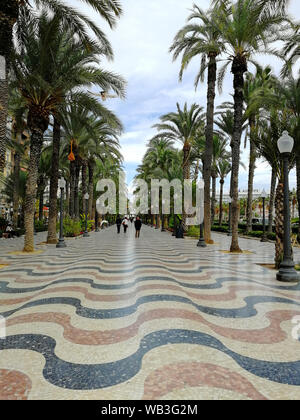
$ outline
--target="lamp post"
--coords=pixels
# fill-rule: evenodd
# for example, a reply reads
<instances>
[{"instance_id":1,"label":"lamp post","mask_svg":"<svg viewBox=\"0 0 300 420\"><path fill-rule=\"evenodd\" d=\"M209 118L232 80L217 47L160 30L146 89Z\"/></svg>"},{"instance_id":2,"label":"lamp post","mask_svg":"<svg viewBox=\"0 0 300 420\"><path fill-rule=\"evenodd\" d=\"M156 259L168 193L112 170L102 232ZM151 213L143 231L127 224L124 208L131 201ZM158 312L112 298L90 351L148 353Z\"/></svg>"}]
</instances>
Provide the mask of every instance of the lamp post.
<instances>
[{"instance_id":1,"label":"lamp post","mask_svg":"<svg viewBox=\"0 0 300 420\"><path fill-rule=\"evenodd\" d=\"M284 282L296 282L300 280L300 277L295 269L295 265L293 260L292 251L291 239L290 232L291 227L290 222L290 214L289 191L289 158L294 146L294 141L292 137L290 137L287 131L283 131L282 135L278 141L278 148L283 160L284 180L284 254L282 263L280 265L279 271L277 274L277 280Z\"/></svg>"},{"instance_id":2,"label":"lamp post","mask_svg":"<svg viewBox=\"0 0 300 420\"><path fill-rule=\"evenodd\" d=\"M88 233L87 226L88 210L88 205L89 195L87 192L84 196L85 201L86 199L85 214L85 230L83 236L84 237L89 237L90 235Z\"/></svg>"},{"instance_id":3,"label":"lamp post","mask_svg":"<svg viewBox=\"0 0 300 420\"><path fill-rule=\"evenodd\" d=\"M164 224L165 220L165 216L163 212L165 202L167 201L163 200L162 199L162 204L161 219L161 224L162 224L161 228L161 232L165 232L166 230Z\"/></svg>"},{"instance_id":4,"label":"lamp post","mask_svg":"<svg viewBox=\"0 0 300 420\"><path fill-rule=\"evenodd\" d=\"M201 223L200 226L200 233L199 240L197 244L197 247L203 247L203 248L207 247L207 246L204 239L204 234L203 223Z\"/></svg>"},{"instance_id":5,"label":"lamp post","mask_svg":"<svg viewBox=\"0 0 300 420\"><path fill-rule=\"evenodd\" d=\"M261 196L263 200L263 235L261 241L262 242L267 242L266 231L266 226L265 209L265 200L267 196L267 194L265 190L263 190L261 194Z\"/></svg>"},{"instance_id":6,"label":"lamp post","mask_svg":"<svg viewBox=\"0 0 300 420\"><path fill-rule=\"evenodd\" d=\"M98 221L99 223L98 216L98 212L96 208L95 215L95 226L96 224L95 228L95 232L99 232Z\"/></svg>"},{"instance_id":7,"label":"lamp post","mask_svg":"<svg viewBox=\"0 0 300 420\"><path fill-rule=\"evenodd\" d=\"M63 203L64 191L66 184L66 182L64 178L63 177L59 179L58 185L60 189L61 192L60 197L60 226L59 241L56 246L56 248L65 248L66 246L63 233Z\"/></svg>"},{"instance_id":8,"label":"lamp post","mask_svg":"<svg viewBox=\"0 0 300 420\"><path fill-rule=\"evenodd\" d=\"M229 205L229 227L228 236L230 237L232 236L232 232L231 217L231 213L232 199L230 196L228 201Z\"/></svg>"}]
</instances>

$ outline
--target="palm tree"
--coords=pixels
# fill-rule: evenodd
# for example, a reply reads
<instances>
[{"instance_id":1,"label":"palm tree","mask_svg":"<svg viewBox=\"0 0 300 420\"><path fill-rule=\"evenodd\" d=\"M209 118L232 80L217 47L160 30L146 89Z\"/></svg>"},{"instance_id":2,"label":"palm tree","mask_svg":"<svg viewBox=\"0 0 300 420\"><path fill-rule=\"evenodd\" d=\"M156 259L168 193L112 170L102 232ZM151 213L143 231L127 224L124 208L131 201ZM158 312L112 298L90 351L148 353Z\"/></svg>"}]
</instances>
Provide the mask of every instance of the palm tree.
<instances>
[{"instance_id":1,"label":"palm tree","mask_svg":"<svg viewBox=\"0 0 300 420\"><path fill-rule=\"evenodd\" d=\"M275 202L276 212L276 233L275 260L276 268L279 268L281 262L283 257L283 243L284 233L283 229L284 223L283 186L283 167L282 162L278 148L277 143L282 131L288 128L289 122L291 117L284 106L283 111L275 111L273 110L270 116L270 123L266 121L264 125L261 125L259 134L255 139L256 146L260 154L270 165L275 172L278 180L278 185L277 185ZM295 165L295 155L293 152L290 162L290 169Z\"/></svg>"},{"instance_id":2,"label":"palm tree","mask_svg":"<svg viewBox=\"0 0 300 420\"><path fill-rule=\"evenodd\" d=\"M67 155L71 142L76 160L70 162L70 197L69 212L71 217L79 218L79 175L82 162L86 160L89 170L89 192L91 196L89 204L89 210L91 213L91 204L93 201L93 173L95 161L95 157L100 155L99 144L108 147L118 146L117 137L122 132L122 124L112 112L106 113L105 118L101 117L101 108L97 116L92 114L89 110L78 105L74 104L69 107L69 111L62 117L62 124L64 131L65 143L64 148ZM114 153L118 154L117 150L112 149ZM101 152L105 153L102 146ZM86 182L84 179L84 186Z\"/></svg>"},{"instance_id":3,"label":"palm tree","mask_svg":"<svg viewBox=\"0 0 300 420\"><path fill-rule=\"evenodd\" d=\"M230 252L241 252L238 241L239 204L238 201L238 185L240 154L240 147L243 123L244 87L244 75L248 69L248 62L252 60L252 55L261 52L267 52L267 46L276 39L276 31L285 18L285 14L278 10L272 11L266 9L270 7L270 2L263 1L243 0L238 0L234 3L227 1L216 1L221 4L218 21L218 25L221 32L228 56L228 60L219 73L223 75L227 68L231 63L231 71L234 77L233 88L234 86L234 129L232 141L232 222L232 240Z\"/></svg>"},{"instance_id":4,"label":"palm tree","mask_svg":"<svg viewBox=\"0 0 300 420\"><path fill-rule=\"evenodd\" d=\"M294 78L291 73L281 84L280 92L284 99L286 103L287 107L290 112L292 117L290 121L290 132L295 142L296 163L297 189L297 194L298 206L300 209L300 73L298 78ZM300 240L300 225L299 227L298 237Z\"/></svg>"},{"instance_id":5,"label":"palm tree","mask_svg":"<svg viewBox=\"0 0 300 420\"><path fill-rule=\"evenodd\" d=\"M104 33L86 16L77 11L72 7L66 5L62 0L34 0L30 1L11 0L2 2L0 6L0 57L2 57L1 66L4 67L5 77L0 79L0 173L3 172L5 164L5 152L6 148L5 144L8 98L8 79L7 81L8 69L12 63L12 59L11 54L13 46L13 30L16 24L16 31L19 41L23 42L24 38L24 20L30 20L35 16L32 7L32 2L39 11L44 7L53 13L60 15L68 27L78 34L79 38L88 44L90 39L87 29L92 30L103 49L105 49L108 56L112 59L113 53L111 47ZM87 4L91 6L101 17L105 19L112 28L116 25L116 19L120 17L122 13L121 5L119 0L108 0L104 1L94 0L82 0Z\"/></svg>"},{"instance_id":6,"label":"palm tree","mask_svg":"<svg viewBox=\"0 0 300 420\"><path fill-rule=\"evenodd\" d=\"M218 8L211 9L208 11L204 11L194 4L192 13L188 19L189 23L178 32L170 49L171 52L174 51L173 60L178 58L181 53L183 53L180 74L181 81L183 73L193 58L200 58L201 62L200 70L195 80L195 88L197 88L199 81L203 82L205 73L207 69L207 102L206 125L206 144L203 161L204 193L204 222L205 240L211 243L211 224L210 201L210 194L213 148L214 111L216 80L217 76L217 58L224 50L224 45L222 41L222 35L216 23L218 16Z\"/></svg>"},{"instance_id":7,"label":"palm tree","mask_svg":"<svg viewBox=\"0 0 300 420\"><path fill-rule=\"evenodd\" d=\"M13 176L15 188L13 190L13 224L15 231L18 227L18 219L19 203L20 169L21 162L25 157L27 146L26 137L24 134L26 127L26 109L25 104L20 94L15 90L11 90L9 105L8 110L9 110L9 114L12 119L12 133L10 142L8 144L10 148L14 151L14 176Z\"/></svg>"},{"instance_id":8,"label":"palm tree","mask_svg":"<svg viewBox=\"0 0 300 420\"><path fill-rule=\"evenodd\" d=\"M179 104L177 102L177 112L171 112L160 117L161 123L154 125L155 128L159 131L158 138L164 138L183 143L183 161L182 165L183 169L183 175L185 180L190 180L190 156L193 143L198 134L198 132L204 126L203 117L203 108L193 103L189 109L186 103L182 111ZM185 221L186 217L185 210L183 213L183 226L185 230L187 229Z\"/></svg>"},{"instance_id":9,"label":"palm tree","mask_svg":"<svg viewBox=\"0 0 300 420\"><path fill-rule=\"evenodd\" d=\"M286 62L283 68L282 73L283 76L288 76L293 66L297 61L299 59L300 53L300 25L298 24L293 24L292 26L293 32L292 34L288 34L285 38L286 42L282 52L283 56L284 55Z\"/></svg>"}]
</instances>

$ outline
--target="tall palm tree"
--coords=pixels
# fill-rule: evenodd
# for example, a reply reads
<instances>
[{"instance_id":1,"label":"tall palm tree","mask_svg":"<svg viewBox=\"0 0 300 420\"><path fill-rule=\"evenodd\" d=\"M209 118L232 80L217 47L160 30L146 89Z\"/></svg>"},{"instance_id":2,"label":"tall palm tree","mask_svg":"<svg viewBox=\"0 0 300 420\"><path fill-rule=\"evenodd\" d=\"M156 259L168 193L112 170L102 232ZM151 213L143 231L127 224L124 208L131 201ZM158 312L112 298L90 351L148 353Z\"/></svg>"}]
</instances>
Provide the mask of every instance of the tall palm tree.
<instances>
[{"instance_id":1,"label":"tall palm tree","mask_svg":"<svg viewBox=\"0 0 300 420\"><path fill-rule=\"evenodd\" d=\"M275 219L276 229L275 260L276 268L279 268L281 262L283 257L283 244L284 234L283 227L284 215L283 192L283 165L278 148L277 143L282 131L289 128L290 120L291 116L284 105L283 111L275 111L273 110L270 116L270 122L266 121L264 125L261 125L259 134L254 140L259 153L270 165L275 172L278 180L278 185L277 185L275 202L276 212L276 221ZM292 169L295 164L295 153L292 153L290 161L290 169Z\"/></svg>"},{"instance_id":2,"label":"tall palm tree","mask_svg":"<svg viewBox=\"0 0 300 420\"><path fill-rule=\"evenodd\" d=\"M238 241L239 204L238 199L238 186L240 155L240 147L243 123L244 87L244 75L248 69L248 62L252 60L253 54L268 51L267 46L276 39L276 31L284 20L285 14L278 10L270 10L270 2L261 1L245 0L238 0L234 3L230 1L218 1L221 5L219 14L218 23L226 49L228 60L220 71L222 76L230 64L234 79L233 85L234 89L234 131L232 141L232 239L230 252L241 252Z\"/></svg>"},{"instance_id":3,"label":"tall palm tree","mask_svg":"<svg viewBox=\"0 0 300 420\"><path fill-rule=\"evenodd\" d=\"M96 155L99 157L99 144L103 146L118 146L117 137L122 132L122 125L118 118L111 112L107 112L105 116L101 118L101 109L97 115L93 114L86 108L81 107L77 104L74 104L69 107L69 111L62 117L62 124L64 132L65 143L64 147L66 156L69 151L69 146L72 141L73 150L75 157L75 161L70 161L70 203L69 208L70 216L79 218L79 191L78 186L80 169L82 162L86 160L89 170L89 192L91 196L89 207L89 211L91 211L91 205L93 198L93 173ZM117 154L116 150L113 151Z\"/></svg>"},{"instance_id":4,"label":"tall palm tree","mask_svg":"<svg viewBox=\"0 0 300 420\"><path fill-rule=\"evenodd\" d=\"M24 159L26 154L26 150L28 146L26 141L26 137L24 134L26 127L26 113L27 111L23 99L17 90L11 90L8 111L9 109L9 115L12 120L12 129L11 138L8 144L14 153L14 170L14 176L13 176L15 187L13 191L13 225L16 231L18 227L18 219L19 203L20 199L19 197L20 175L21 163Z\"/></svg>"},{"instance_id":5,"label":"tall palm tree","mask_svg":"<svg viewBox=\"0 0 300 420\"><path fill-rule=\"evenodd\" d=\"M190 180L190 156L193 142L196 137L198 132L204 124L203 117L203 109L200 105L192 104L189 109L186 103L185 104L183 110L177 102L177 112L171 112L160 117L161 123L153 125L160 132L156 137L170 139L174 141L180 141L183 145L183 161L182 165L183 169L183 175L185 180ZM183 216L183 225L185 230L187 229L185 221L187 216L184 211Z\"/></svg>"},{"instance_id":6,"label":"tall palm tree","mask_svg":"<svg viewBox=\"0 0 300 420\"><path fill-rule=\"evenodd\" d=\"M197 88L199 81L203 82L205 73L207 69L207 102L206 125L206 144L203 161L204 191L204 222L205 240L211 243L211 223L210 200L211 174L212 168L213 146L214 112L216 82L217 76L217 58L224 50L224 45L222 41L222 35L216 23L218 16L218 8L213 8L208 11L204 11L194 4L192 13L188 19L189 23L180 30L177 34L170 49L174 53L173 58L177 59L181 53L183 53L181 62L180 79L181 81L183 73L193 58L197 58L201 60L201 64L200 69L195 80L195 88Z\"/></svg>"},{"instance_id":7,"label":"tall palm tree","mask_svg":"<svg viewBox=\"0 0 300 420\"><path fill-rule=\"evenodd\" d=\"M296 155L297 193L298 207L300 209L300 73L296 79L291 73L280 85L280 92L285 100L287 107L293 117L290 121L290 132L295 141L295 145L294 147ZM300 240L300 227L299 225L298 237Z\"/></svg>"},{"instance_id":8,"label":"tall palm tree","mask_svg":"<svg viewBox=\"0 0 300 420\"><path fill-rule=\"evenodd\" d=\"M3 173L5 162L5 144L8 98L8 69L11 64L11 53L13 45L13 31L15 28L19 41L24 41L24 20L29 20L35 17L33 6L39 11L44 7L53 13L59 14L69 28L74 30L78 35L82 41L89 43L89 37L87 29L92 30L99 42L106 51L108 56L112 59L113 54L112 49L103 31L91 20L86 16L60 0L11 0L7 1L2 1L0 7L0 61L4 71L4 78L0 77L0 173ZM119 0L82 0L91 7L113 28L116 23L116 19L120 17L122 13L122 8Z\"/></svg>"}]
</instances>

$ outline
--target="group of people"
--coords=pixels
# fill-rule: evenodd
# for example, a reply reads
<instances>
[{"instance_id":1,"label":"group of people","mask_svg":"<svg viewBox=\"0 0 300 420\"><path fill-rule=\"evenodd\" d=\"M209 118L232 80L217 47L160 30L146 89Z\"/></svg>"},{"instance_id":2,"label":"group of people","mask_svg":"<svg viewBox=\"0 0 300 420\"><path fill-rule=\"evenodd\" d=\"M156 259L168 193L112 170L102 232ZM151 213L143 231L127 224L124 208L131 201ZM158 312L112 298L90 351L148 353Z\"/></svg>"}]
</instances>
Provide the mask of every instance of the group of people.
<instances>
[{"instance_id":1,"label":"group of people","mask_svg":"<svg viewBox=\"0 0 300 420\"><path fill-rule=\"evenodd\" d=\"M140 218L138 215L135 219L132 217L128 218L126 215L123 219L118 214L116 221L117 229L117 233L120 234L121 228L121 226L123 226L124 232L124 234L126 234L129 224L129 220L131 223L132 224L134 222L136 232L135 237L138 238L140 237L140 233L142 225L142 223Z\"/></svg>"}]
</instances>

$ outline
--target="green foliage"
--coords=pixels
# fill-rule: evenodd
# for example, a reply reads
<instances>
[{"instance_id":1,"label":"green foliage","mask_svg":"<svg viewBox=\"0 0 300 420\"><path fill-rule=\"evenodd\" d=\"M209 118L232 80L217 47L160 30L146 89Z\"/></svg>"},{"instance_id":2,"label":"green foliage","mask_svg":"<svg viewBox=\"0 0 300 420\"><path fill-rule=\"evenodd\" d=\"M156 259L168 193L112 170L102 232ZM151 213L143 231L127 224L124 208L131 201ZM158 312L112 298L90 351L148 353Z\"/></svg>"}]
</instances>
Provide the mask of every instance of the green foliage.
<instances>
[{"instance_id":1,"label":"green foliage","mask_svg":"<svg viewBox=\"0 0 300 420\"><path fill-rule=\"evenodd\" d=\"M196 237L198 238L200 234L200 230L199 227L195 226L189 226L187 233L187 236L190 237Z\"/></svg>"},{"instance_id":2,"label":"green foliage","mask_svg":"<svg viewBox=\"0 0 300 420\"><path fill-rule=\"evenodd\" d=\"M42 232L47 231L48 227L43 220L36 220L35 223L35 228L36 232Z\"/></svg>"},{"instance_id":3,"label":"green foliage","mask_svg":"<svg viewBox=\"0 0 300 420\"><path fill-rule=\"evenodd\" d=\"M63 223L63 232L65 237L74 237L79 236L82 230L81 229L81 225L79 221L74 220L70 218L64 218ZM59 222L57 225L57 229L59 229Z\"/></svg>"},{"instance_id":4,"label":"green foliage","mask_svg":"<svg viewBox=\"0 0 300 420\"><path fill-rule=\"evenodd\" d=\"M81 216L80 223L81 231L85 231L85 216L83 213ZM87 230L90 231L91 231L95 224L95 221L93 220L87 220Z\"/></svg>"}]
</instances>

